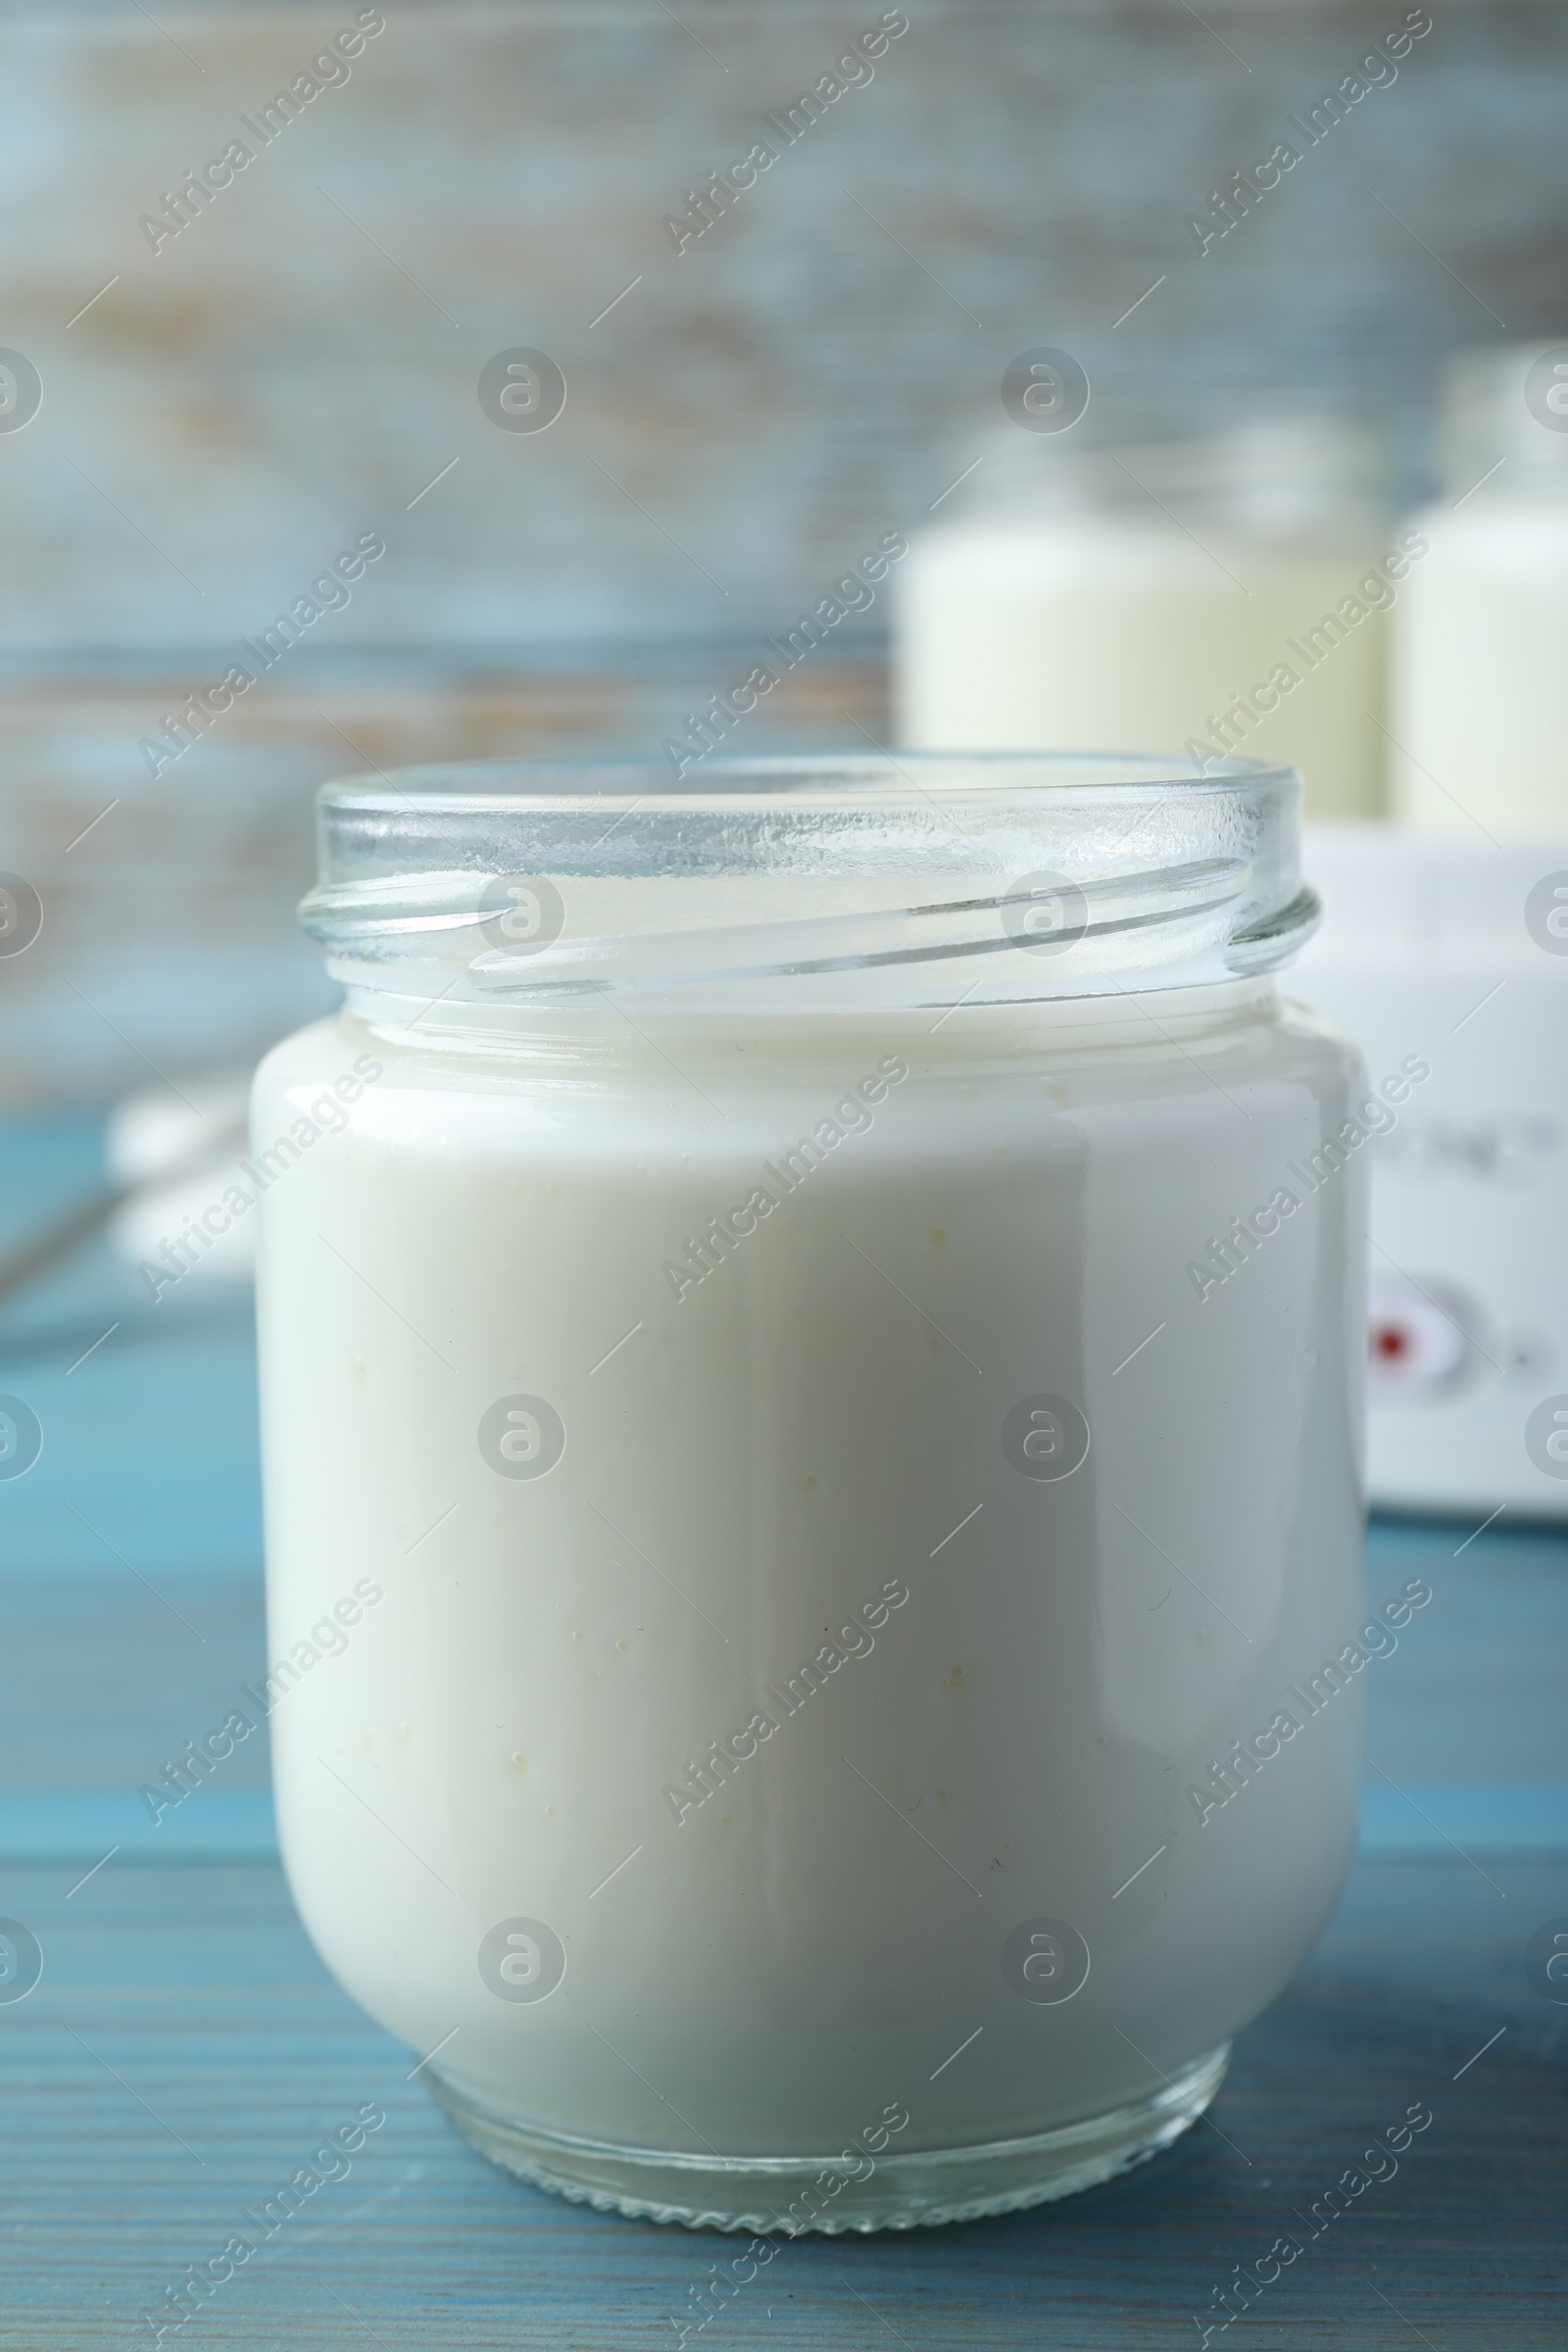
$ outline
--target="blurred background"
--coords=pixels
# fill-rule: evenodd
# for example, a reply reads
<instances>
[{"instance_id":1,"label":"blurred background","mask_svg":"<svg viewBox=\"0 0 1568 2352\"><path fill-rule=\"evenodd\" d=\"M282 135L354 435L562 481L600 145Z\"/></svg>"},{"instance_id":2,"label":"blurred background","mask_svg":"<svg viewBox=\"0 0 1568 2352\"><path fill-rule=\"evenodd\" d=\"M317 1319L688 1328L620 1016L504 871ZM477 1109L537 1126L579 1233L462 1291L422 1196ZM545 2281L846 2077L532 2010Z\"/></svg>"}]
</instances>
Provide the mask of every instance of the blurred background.
<instances>
[{"instance_id":1,"label":"blurred background","mask_svg":"<svg viewBox=\"0 0 1568 2352\"><path fill-rule=\"evenodd\" d=\"M958 512L987 472L936 502L1002 431L1034 455L1002 407L1002 374L1020 351L1064 348L1094 384L1082 434L1197 435L1272 408L1326 410L1382 434L1380 502L1404 509L1434 487L1439 375L1456 348L1559 335L1568 320L1568 16L1529 0L1445 0L1432 26L1222 241L1202 251L1189 221L1294 131L1288 126L1419 9L1265 0L1243 6L922 0L853 84L833 67L883 12L778 0L768 9L640 0L397 7L375 10L68 1L0 15L0 180L12 224L0 341L37 370L42 403L24 429L0 432L0 862L40 894L42 936L0 967L0 1102L98 1102L146 1078L243 1060L330 998L292 915L313 864L308 799L323 777L414 760L614 743L652 754L887 532L915 536ZM747 721L735 749L888 736L887 653L895 580L833 631ZM269 672L155 777L141 749L366 532L387 549ZM477 396L486 363L515 348L545 353L566 379L565 409L545 431L500 429ZM763 140L780 155L698 235L691 198ZM775 126L826 75L847 82L786 145ZM253 157L203 198L186 181L239 140Z\"/></svg>"}]
</instances>

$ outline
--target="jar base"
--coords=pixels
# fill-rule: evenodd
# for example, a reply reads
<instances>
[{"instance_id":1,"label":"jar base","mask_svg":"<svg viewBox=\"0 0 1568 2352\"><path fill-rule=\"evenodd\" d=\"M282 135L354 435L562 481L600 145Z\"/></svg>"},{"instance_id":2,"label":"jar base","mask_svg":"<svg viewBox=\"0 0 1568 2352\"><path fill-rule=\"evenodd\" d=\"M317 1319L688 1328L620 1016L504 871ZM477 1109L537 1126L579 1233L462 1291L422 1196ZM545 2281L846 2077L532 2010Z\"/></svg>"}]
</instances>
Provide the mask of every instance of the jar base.
<instances>
[{"instance_id":1,"label":"jar base","mask_svg":"<svg viewBox=\"0 0 1568 2352\"><path fill-rule=\"evenodd\" d=\"M430 2088L459 2134L493 2164L532 2184L604 2211L688 2227L792 2236L808 2230L833 2234L961 2222L1017 2211L1097 2185L1158 2153L1205 2111L1223 2079L1231 2049L1228 2042L1190 2064L1152 2097L1090 2119L1030 2135L947 2149L883 2153L863 2180L849 2180L836 2157L721 2157L618 2145L548 2131L502 2116L429 2068ZM824 2171L843 2181L830 2203L816 2184Z\"/></svg>"}]
</instances>

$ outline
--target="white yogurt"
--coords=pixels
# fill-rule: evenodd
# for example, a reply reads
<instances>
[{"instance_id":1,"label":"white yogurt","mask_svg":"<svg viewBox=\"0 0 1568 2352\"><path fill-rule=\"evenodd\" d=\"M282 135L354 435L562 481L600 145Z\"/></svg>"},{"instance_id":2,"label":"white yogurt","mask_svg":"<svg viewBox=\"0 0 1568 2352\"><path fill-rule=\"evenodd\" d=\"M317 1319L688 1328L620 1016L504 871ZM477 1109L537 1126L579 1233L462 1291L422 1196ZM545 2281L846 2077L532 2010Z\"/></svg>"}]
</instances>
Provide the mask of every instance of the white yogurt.
<instances>
[{"instance_id":1,"label":"white yogurt","mask_svg":"<svg viewBox=\"0 0 1568 2352\"><path fill-rule=\"evenodd\" d=\"M1568 667L1563 659L1568 597L1568 347L1503 344L1457 355L1447 368L1442 418L1443 493L1414 520L1432 551L1412 579L1395 626L1391 716L1395 813L1416 829L1462 836L1466 845L1537 839L1568 832Z\"/></svg>"},{"instance_id":2,"label":"white yogurt","mask_svg":"<svg viewBox=\"0 0 1568 2352\"><path fill-rule=\"evenodd\" d=\"M1232 748L1297 764L1307 779L1313 814L1340 816L1373 814L1381 799L1382 743L1374 716L1382 704L1385 612L1397 594L1380 572L1378 547L1353 544L1320 550L1269 546L1210 532L1211 555L1172 524L1062 519L958 522L914 543L900 579L900 739L919 748L965 744L1002 748L1055 742L1151 751L1193 743L1200 759Z\"/></svg>"},{"instance_id":3,"label":"white yogurt","mask_svg":"<svg viewBox=\"0 0 1568 2352\"><path fill-rule=\"evenodd\" d=\"M1355 1634L1360 1606L1356 1485L1363 1154L1292 1213L1235 1232L1346 1119L1358 1073L1349 1051L1254 981L1151 1000L876 1018L779 1038L691 1023L635 1033L610 1011L578 1057L438 1049L345 1016L280 1046L258 1076L255 1135L269 1143L367 1054L384 1072L266 1197L260 1265L272 1655L364 1574L387 1588L384 1603L275 1713L279 1814L290 1883L318 1947L360 2000L466 2096L533 2128L701 2157L831 2153L891 2100L910 2110L904 2145L936 2149L1033 2133L1143 2098L1228 2040L1289 1979L1335 1904L1354 1838L1357 1696L1308 1721L1218 1814L1191 1792ZM1090 1449L1068 1477L1025 1475L1003 1449L1008 1412L1044 1395L1082 1412ZM1087 1983L1054 2006L1027 1992L1008 1939L1037 1920L1068 1922L1091 1955ZM1240 1271L1204 1296L1191 1268L1229 1234ZM1037 1943L1037 1988L1073 1950ZM1048 1409L1034 1451L1074 1441Z\"/></svg>"},{"instance_id":4,"label":"white yogurt","mask_svg":"<svg viewBox=\"0 0 1568 2352\"><path fill-rule=\"evenodd\" d=\"M1392 719L1395 812L1420 831L1460 835L1466 851L1497 841L1568 833L1568 471L1564 466L1561 481L1518 492L1500 475L1453 512L1446 502L1415 516L1416 529L1431 542L1431 555L1412 578L1396 628Z\"/></svg>"},{"instance_id":5,"label":"white yogurt","mask_svg":"<svg viewBox=\"0 0 1568 2352\"><path fill-rule=\"evenodd\" d=\"M1390 544L1352 475L1360 444L1320 421L1282 420L1207 443L1112 454L1011 435L1013 446L989 453L972 483L911 546L896 587L895 681L900 739L912 746L1020 748L1056 743L1108 751L1186 752L1200 763L1230 753L1295 764L1303 775L1313 816L1367 816L1380 808L1385 740L1379 731L1388 615L1410 554ZM1026 458L1039 460L1040 479L1019 470Z\"/></svg>"}]
</instances>

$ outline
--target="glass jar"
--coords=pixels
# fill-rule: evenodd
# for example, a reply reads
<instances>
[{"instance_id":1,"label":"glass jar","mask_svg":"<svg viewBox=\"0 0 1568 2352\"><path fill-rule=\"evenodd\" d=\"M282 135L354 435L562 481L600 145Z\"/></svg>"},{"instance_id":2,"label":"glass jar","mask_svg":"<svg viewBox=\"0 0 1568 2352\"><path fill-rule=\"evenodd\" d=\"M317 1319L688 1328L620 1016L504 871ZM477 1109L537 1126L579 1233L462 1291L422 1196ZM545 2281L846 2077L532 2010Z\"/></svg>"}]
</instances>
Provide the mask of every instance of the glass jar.
<instances>
[{"instance_id":1,"label":"glass jar","mask_svg":"<svg viewBox=\"0 0 1568 2352\"><path fill-rule=\"evenodd\" d=\"M254 1107L275 1774L289 1882L322 1957L373 2016L408 2041L460 2132L522 2178L622 2212L727 2228L862 2230L1004 2212L1101 2180L1177 2136L1215 2093L1231 2036L1281 1989L1331 1914L1354 1844L1357 1776L1363 1185L1355 1055L1271 984L1316 913L1297 869L1297 778L1238 762L1202 778L1159 759L883 756L707 763L700 775L542 762L416 771L323 790L320 883L304 908L348 1003L262 1064Z\"/></svg>"},{"instance_id":2,"label":"glass jar","mask_svg":"<svg viewBox=\"0 0 1568 2352\"><path fill-rule=\"evenodd\" d=\"M901 740L915 746L972 745L1002 749L1061 742L1095 750L1184 748L1200 766L1237 754L1299 767L1311 817L1367 817L1382 806L1384 619L1407 566L1387 533L1380 446L1369 433L1333 415L1274 413L1200 439L1119 447L1005 429L929 529L915 539L897 573L895 649Z\"/></svg>"},{"instance_id":3,"label":"glass jar","mask_svg":"<svg viewBox=\"0 0 1568 2352\"><path fill-rule=\"evenodd\" d=\"M1395 619L1391 725L1395 813L1416 829L1455 836L1454 876L1461 880L1471 857L1501 841L1568 836L1568 342L1550 346L1506 344L1459 354L1447 366L1440 435L1441 495L1411 519L1421 553Z\"/></svg>"}]
</instances>

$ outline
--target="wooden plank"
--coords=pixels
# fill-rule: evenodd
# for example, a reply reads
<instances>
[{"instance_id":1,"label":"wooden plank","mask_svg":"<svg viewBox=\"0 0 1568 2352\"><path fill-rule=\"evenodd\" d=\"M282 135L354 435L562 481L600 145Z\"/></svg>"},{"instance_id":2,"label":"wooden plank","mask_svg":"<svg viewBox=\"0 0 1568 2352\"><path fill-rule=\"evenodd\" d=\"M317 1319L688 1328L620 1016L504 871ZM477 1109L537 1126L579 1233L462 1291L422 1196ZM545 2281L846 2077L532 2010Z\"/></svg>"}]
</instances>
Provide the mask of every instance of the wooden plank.
<instances>
[{"instance_id":1,"label":"wooden plank","mask_svg":"<svg viewBox=\"0 0 1568 2352\"><path fill-rule=\"evenodd\" d=\"M4 1907L33 1924L46 1951L46 1977L26 2002L0 2010L0 2063L10 2114L0 2152L7 2223L6 2352L82 2352L153 2340L137 2316L235 2230L334 2127L373 2100L388 2118L343 2180L329 2184L172 2342L340 2348L658 2347L737 2241L599 2216L529 2190L495 2173L457 2142L410 2072L416 2060L355 2011L308 1948L275 1869L106 1870L68 1901L59 1870L7 1871ZM1166 2347L1187 2340L1237 2262L1251 2264L1355 2162L1372 2134L1423 2101L1435 2119L1399 2166L1304 2250L1231 2342L1324 2347L1473 2343L1480 2328L1523 2349L1560 2344L1567 2309L1560 2219L1568 2173L1559 2117L1568 2054L1562 2017L1527 1988L1517 1963L1520 1932L1568 1907L1564 1865L1499 1863L1502 1902L1451 1860L1362 1864L1325 1943L1288 1994L1244 2036L1212 2117L1148 2168L1084 2197L1004 2221L865 2240L799 2240L726 2308L708 2333L713 2343L840 2347L897 2338L940 2352L970 2346Z\"/></svg>"},{"instance_id":2,"label":"wooden plank","mask_svg":"<svg viewBox=\"0 0 1568 2352\"><path fill-rule=\"evenodd\" d=\"M318 629L348 643L547 646L769 632L816 598L879 533L913 524L1004 419L997 387L1007 360L1043 337L1076 351L1096 382L1096 415L1159 408L1187 424L1211 422L1233 388L1260 382L1347 395L1384 410L1413 455L1437 356L1457 342L1560 327L1560 126L1568 97L1568 21L1527 0L1446 8L1388 84L1366 94L1232 234L1202 254L1186 221L1401 20L1345 4L1229 7L1222 29L1154 0L1077 5L934 0L794 143L767 127L881 12L723 0L670 13L635 0L493 4L408 5L274 137L242 131L334 28L284 5L158 10L11 7L0 22L0 192L29 233L5 330L44 376L44 407L6 450L8 560L0 614L12 646L227 646L267 625L358 532L380 529L390 551ZM494 353L541 345L567 374L566 410L544 434L501 432L479 408L477 376ZM778 161L682 252L663 224L697 185L768 137ZM182 174L243 137L251 162L155 252L141 223Z\"/></svg>"}]
</instances>

